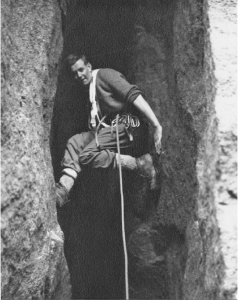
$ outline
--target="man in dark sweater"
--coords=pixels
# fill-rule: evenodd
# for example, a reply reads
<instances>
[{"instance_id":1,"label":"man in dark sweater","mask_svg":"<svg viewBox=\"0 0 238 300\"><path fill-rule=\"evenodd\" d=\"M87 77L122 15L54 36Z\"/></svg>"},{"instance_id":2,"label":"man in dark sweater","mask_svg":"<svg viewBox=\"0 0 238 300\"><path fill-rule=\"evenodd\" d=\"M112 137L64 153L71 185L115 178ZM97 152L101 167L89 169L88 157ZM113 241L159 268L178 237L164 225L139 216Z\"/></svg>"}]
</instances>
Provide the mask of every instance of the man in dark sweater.
<instances>
[{"instance_id":1,"label":"man in dark sweater","mask_svg":"<svg viewBox=\"0 0 238 300\"><path fill-rule=\"evenodd\" d=\"M144 118L154 128L154 142L156 151L159 155L161 147L162 128L158 120L150 107L143 97L141 92L137 86L129 84L121 73L111 69L106 69L92 70L92 66L85 55L69 55L68 60L71 70L75 74L75 79L89 91L89 100L91 103L91 112L89 118L89 131L77 134L70 138L67 144L62 162L62 175L56 187L57 200L56 204L61 208L69 199L69 193L73 186L75 180L84 167L99 168L118 167L119 157L117 153L116 130L115 126L118 126L120 148L125 149L130 149L135 143L136 134L142 125ZM138 158L129 155L121 154L120 158L122 169L127 169L132 171L136 171L150 179L150 189L157 189L156 175L156 171L153 165L152 157L148 153Z\"/></svg>"}]
</instances>

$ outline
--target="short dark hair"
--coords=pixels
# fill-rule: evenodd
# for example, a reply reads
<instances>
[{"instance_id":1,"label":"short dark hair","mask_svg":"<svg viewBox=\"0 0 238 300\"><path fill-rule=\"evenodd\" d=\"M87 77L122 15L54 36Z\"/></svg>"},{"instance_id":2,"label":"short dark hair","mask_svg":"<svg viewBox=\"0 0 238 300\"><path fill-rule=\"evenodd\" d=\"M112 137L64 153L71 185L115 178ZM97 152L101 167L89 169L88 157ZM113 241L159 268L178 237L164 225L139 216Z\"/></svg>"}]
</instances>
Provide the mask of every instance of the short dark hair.
<instances>
[{"instance_id":1,"label":"short dark hair","mask_svg":"<svg viewBox=\"0 0 238 300\"><path fill-rule=\"evenodd\" d=\"M79 59L83 60L83 61L85 65L89 63L88 57L86 55L82 54L70 54L69 56L68 54L67 61L70 66L74 65Z\"/></svg>"}]
</instances>

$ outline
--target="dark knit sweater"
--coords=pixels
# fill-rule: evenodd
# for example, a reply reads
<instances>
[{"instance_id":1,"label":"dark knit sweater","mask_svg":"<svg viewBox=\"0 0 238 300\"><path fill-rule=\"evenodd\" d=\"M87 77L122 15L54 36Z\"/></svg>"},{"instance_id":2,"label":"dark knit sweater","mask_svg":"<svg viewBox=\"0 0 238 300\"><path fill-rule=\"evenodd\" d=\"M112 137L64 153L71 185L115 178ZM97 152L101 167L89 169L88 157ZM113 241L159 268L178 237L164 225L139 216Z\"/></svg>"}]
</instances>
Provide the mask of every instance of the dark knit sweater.
<instances>
[{"instance_id":1,"label":"dark knit sweater","mask_svg":"<svg viewBox=\"0 0 238 300\"><path fill-rule=\"evenodd\" d=\"M135 108L131 105L136 98L142 93L136 85L132 85L126 81L125 77L120 73L112 69L99 69L96 79L96 99L99 106L100 110L101 117L106 115L112 118L119 112L130 112L135 113Z\"/></svg>"}]
</instances>

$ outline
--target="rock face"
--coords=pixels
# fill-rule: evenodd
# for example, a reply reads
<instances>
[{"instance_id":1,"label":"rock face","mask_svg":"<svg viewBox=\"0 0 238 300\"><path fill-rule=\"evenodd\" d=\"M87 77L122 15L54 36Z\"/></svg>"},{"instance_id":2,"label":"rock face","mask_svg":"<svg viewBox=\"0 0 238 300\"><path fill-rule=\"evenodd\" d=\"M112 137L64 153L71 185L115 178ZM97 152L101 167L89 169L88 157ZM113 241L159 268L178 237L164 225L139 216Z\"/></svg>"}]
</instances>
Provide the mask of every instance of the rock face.
<instances>
[{"instance_id":1,"label":"rock face","mask_svg":"<svg viewBox=\"0 0 238 300\"><path fill-rule=\"evenodd\" d=\"M162 187L155 214L151 214L145 224L139 224L138 235L143 227L146 233L137 238L146 240L143 244L151 244L150 248L152 257L164 252L166 258L164 263L153 261L141 269L141 264L146 262L148 252L144 254L143 249L138 242L137 248L141 250L141 256L136 264L135 271L133 278L136 285L134 289L136 297L147 298L149 291L152 298L187 299L217 299L223 266L219 245L213 190L215 181L215 163L217 158L216 143L216 126L213 103L215 93L214 86L213 69L208 31L209 24L206 13L206 2L176 1L165 4L155 1L150 8L142 2L138 9L136 24L140 24L141 30L137 36L136 54L133 62L135 82L141 87L154 110L161 121L164 129L163 138L163 144L165 152L161 159L163 170L163 178ZM136 280L139 273L143 279L148 278L147 290L141 281ZM162 280L165 284L159 289ZM165 275L162 279L161 273Z\"/></svg>"},{"instance_id":2,"label":"rock face","mask_svg":"<svg viewBox=\"0 0 238 300\"><path fill-rule=\"evenodd\" d=\"M237 68L236 21L236 1L230 1L223 3L211 0L208 12L211 26L211 34L212 52L214 60L216 83L216 91L215 105L218 121L219 154L216 171L216 176L217 180L216 187L216 198L218 225L221 233L222 251L226 267L224 281L221 291L223 299L237 299L237 204L237 84L236 80L237 76Z\"/></svg>"},{"instance_id":3,"label":"rock face","mask_svg":"<svg viewBox=\"0 0 238 300\"><path fill-rule=\"evenodd\" d=\"M214 108L215 90L215 83L209 33L208 6L207 1L138 1L134 2L114 1L91 1L81 2L73 0L67 3L63 20L64 47L62 63L52 122L51 145L55 179L60 177L60 164L67 139L76 133L86 130L85 103L87 97L73 81L63 58L73 52L83 52L89 55L94 68L112 67L125 74L129 81L138 84L163 126L163 143L164 151L157 163L161 171L162 186L159 192L150 192L146 181L134 175L124 173L125 210L129 266L130 297L134 299L218 299L224 268L223 259L221 253L214 200L215 170L218 153L217 127ZM58 212L59 221L65 234L65 253L71 274L73 298L124 298L123 259L120 222L120 201L117 175L112 172L99 171L89 172L80 175L74 189L71 202Z\"/></svg>"},{"instance_id":4,"label":"rock face","mask_svg":"<svg viewBox=\"0 0 238 300\"><path fill-rule=\"evenodd\" d=\"M49 146L49 133L53 102L56 88L58 69L58 62L62 49L61 14L56 0L48 1L32 1L2 2L2 128L2 162L1 166L2 174L2 228L2 299L41 299L50 298L65 299L70 298L70 288L68 271L63 253L63 243L60 228L57 224L55 207L53 201L53 179Z\"/></svg>"}]
</instances>

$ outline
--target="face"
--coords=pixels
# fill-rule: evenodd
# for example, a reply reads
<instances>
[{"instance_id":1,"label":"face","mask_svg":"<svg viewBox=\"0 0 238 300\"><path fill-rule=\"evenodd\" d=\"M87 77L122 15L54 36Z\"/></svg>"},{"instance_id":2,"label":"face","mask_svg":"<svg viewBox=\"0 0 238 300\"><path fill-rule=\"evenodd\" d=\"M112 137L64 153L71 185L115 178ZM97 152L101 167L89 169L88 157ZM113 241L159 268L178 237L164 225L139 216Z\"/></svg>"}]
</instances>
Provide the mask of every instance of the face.
<instances>
[{"instance_id":1,"label":"face","mask_svg":"<svg viewBox=\"0 0 238 300\"><path fill-rule=\"evenodd\" d=\"M75 64L71 66L71 69L75 76L75 79L79 81L82 85L86 86L90 84L92 77L92 67L90 63L89 63L85 65L84 61L81 59L79 59Z\"/></svg>"}]
</instances>

